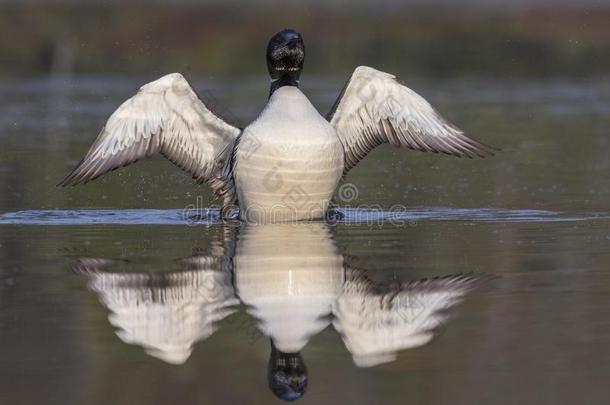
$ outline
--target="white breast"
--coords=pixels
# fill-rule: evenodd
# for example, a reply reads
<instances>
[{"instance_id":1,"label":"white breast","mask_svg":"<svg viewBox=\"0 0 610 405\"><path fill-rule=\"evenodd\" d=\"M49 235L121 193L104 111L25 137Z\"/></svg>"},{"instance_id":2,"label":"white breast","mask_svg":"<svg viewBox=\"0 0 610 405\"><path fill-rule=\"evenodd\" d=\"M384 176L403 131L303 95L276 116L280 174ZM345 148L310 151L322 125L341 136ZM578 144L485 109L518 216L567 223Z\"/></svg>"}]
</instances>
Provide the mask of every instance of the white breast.
<instances>
[{"instance_id":1,"label":"white breast","mask_svg":"<svg viewBox=\"0 0 610 405\"><path fill-rule=\"evenodd\" d=\"M327 209L343 170L343 148L332 126L322 117L298 88L290 86L284 86L274 92L263 112L253 123L244 129L236 151L234 174L242 219L257 222L274 222L318 218L322 217Z\"/></svg>"}]
</instances>

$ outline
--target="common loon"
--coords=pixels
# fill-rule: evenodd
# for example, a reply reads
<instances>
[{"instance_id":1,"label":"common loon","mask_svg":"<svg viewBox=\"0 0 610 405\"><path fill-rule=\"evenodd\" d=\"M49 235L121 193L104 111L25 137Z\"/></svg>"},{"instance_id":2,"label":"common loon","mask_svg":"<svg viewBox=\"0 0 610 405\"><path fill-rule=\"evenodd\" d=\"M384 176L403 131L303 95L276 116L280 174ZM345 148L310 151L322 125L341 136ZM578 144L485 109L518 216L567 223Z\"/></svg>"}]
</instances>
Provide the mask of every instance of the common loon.
<instances>
[{"instance_id":1,"label":"common loon","mask_svg":"<svg viewBox=\"0 0 610 405\"><path fill-rule=\"evenodd\" d=\"M416 150L466 157L492 155L495 149L466 136L463 132L443 119L425 99L399 82L394 76L363 65L355 69L326 118L322 117L298 87L305 56L304 42L300 34L292 29L285 29L274 35L267 46L266 59L271 81L269 100L262 112L251 124L241 129L226 122L206 107L182 75L174 72L145 85L112 114L89 150L79 164L59 185L65 186L88 182L104 174L152 155L159 153L193 176L200 183L206 182L223 202L222 212L225 216L239 207L239 218L253 222L275 222L321 218L327 213L332 197L342 177L374 148L384 143Z\"/></svg>"}]
</instances>

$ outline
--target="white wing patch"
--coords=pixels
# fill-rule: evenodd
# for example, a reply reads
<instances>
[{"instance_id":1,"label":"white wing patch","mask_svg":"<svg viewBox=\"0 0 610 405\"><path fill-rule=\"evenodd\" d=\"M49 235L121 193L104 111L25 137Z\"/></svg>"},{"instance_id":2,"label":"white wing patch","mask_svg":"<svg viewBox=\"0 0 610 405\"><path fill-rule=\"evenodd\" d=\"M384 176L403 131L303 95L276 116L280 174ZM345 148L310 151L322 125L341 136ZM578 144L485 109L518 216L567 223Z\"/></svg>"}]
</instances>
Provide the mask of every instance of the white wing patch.
<instances>
[{"instance_id":1,"label":"white wing patch","mask_svg":"<svg viewBox=\"0 0 610 405\"><path fill-rule=\"evenodd\" d=\"M330 122L335 128L345 150L345 174L370 152L374 148L385 143L417 150L438 153L443 153L460 157L468 157L492 155L494 148L483 144L467 136L460 130L443 119L426 100L409 88L399 83L393 75L364 66L356 68L335 104L329 115Z\"/></svg>"}]
</instances>

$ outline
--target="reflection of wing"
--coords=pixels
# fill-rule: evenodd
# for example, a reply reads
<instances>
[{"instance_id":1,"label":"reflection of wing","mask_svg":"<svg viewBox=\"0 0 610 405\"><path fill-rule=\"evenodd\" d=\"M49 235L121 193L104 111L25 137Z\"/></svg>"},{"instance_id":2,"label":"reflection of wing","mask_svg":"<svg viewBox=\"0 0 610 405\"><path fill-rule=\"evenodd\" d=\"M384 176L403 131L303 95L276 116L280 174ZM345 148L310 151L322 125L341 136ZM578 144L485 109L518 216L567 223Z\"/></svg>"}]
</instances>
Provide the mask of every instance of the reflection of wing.
<instances>
[{"instance_id":1,"label":"reflection of wing","mask_svg":"<svg viewBox=\"0 0 610 405\"><path fill-rule=\"evenodd\" d=\"M447 317L442 311L458 303L466 293L472 289L480 278L473 275L453 275L404 283L393 289L384 288L374 284L359 270L348 269L344 292L337 301L333 310L335 317L334 326L341 335L348 350L352 353L354 361L359 367L369 367L395 360L398 351L423 345L429 342L433 336L433 330L444 323Z\"/></svg>"},{"instance_id":2,"label":"reflection of wing","mask_svg":"<svg viewBox=\"0 0 610 405\"><path fill-rule=\"evenodd\" d=\"M492 153L493 149L467 136L460 130L443 119L425 99L407 87L398 82L394 76L365 66L357 67L335 103L329 115L330 122L335 128L345 150L345 162L344 175L374 148L384 143L422 151L439 152L460 157L484 156Z\"/></svg>"},{"instance_id":3,"label":"reflection of wing","mask_svg":"<svg viewBox=\"0 0 610 405\"><path fill-rule=\"evenodd\" d=\"M104 174L157 153L161 154L201 182L207 181L217 194L226 195L232 188L232 179L225 173L226 165L231 156L233 144L241 130L230 125L211 112L197 96L184 77L176 72L144 85L134 96L123 103L111 116L86 155L74 170L62 181L59 185L74 185L90 181Z\"/></svg>"},{"instance_id":4,"label":"reflection of wing","mask_svg":"<svg viewBox=\"0 0 610 405\"><path fill-rule=\"evenodd\" d=\"M117 335L124 342L143 346L148 354L174 364L183 364L190 356L194 342L208 338L217 328L217 323L234 311L230 308L237 303L231 281L231 274L225 267L227 259L220 257L193 257L181 261L187 270L165 273L117 273L107 272L102 269L113 262L109 260L92 258L80 258L74 267L74 271L86 275L89 279L88 287L99 295L100 300L111 312L109 319L110 323L118 328Z\"/></svg>"}]
</instances>

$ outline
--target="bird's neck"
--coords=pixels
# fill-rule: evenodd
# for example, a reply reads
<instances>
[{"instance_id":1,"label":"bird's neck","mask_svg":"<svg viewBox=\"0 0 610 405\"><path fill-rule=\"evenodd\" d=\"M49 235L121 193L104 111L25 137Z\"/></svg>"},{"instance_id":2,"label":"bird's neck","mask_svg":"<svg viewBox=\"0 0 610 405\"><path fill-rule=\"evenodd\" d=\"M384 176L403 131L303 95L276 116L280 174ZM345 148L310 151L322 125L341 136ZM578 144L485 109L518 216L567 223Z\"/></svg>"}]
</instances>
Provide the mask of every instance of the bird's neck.
<instances>
[{"instance_id":1,"label":"bird's neck","mask_svg":"<svg viewBox=\"0 0 610 405\"><path fill-rule=\"evenodd\" d=\"M279 88L285 86L293 86L298 88L299 84L298 78L292 75L283 75L278 78L271 81L269 97Z\"/></svg>"}]
</instances>

